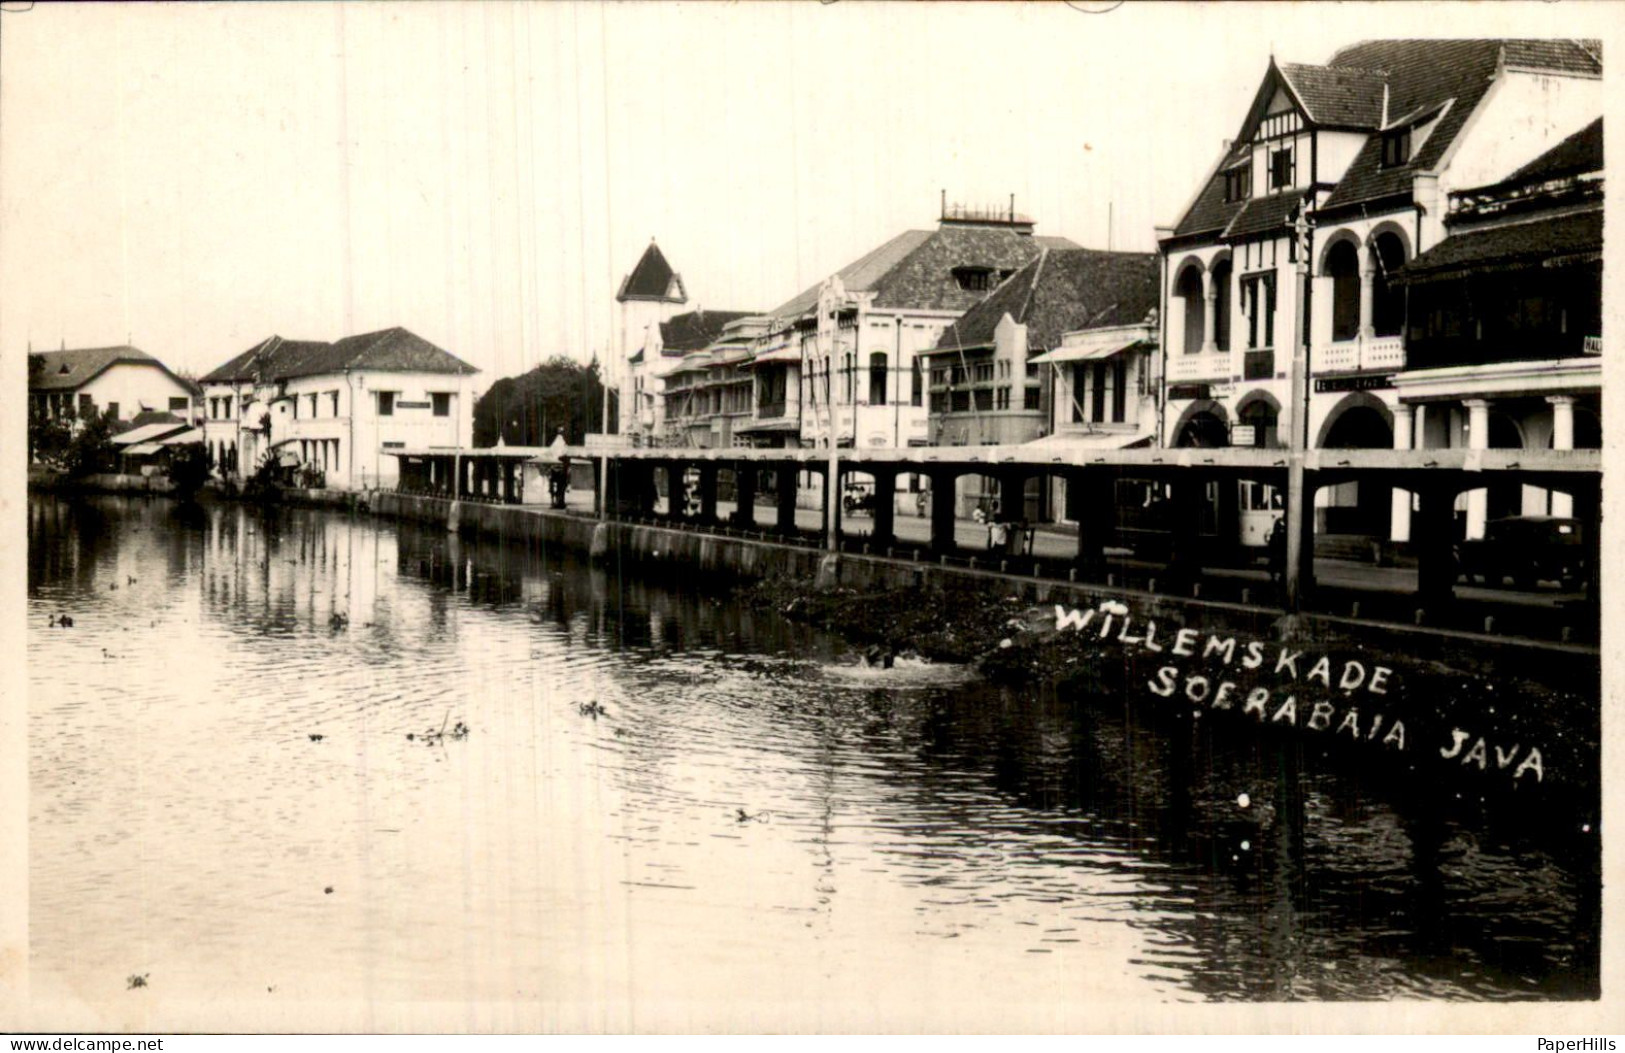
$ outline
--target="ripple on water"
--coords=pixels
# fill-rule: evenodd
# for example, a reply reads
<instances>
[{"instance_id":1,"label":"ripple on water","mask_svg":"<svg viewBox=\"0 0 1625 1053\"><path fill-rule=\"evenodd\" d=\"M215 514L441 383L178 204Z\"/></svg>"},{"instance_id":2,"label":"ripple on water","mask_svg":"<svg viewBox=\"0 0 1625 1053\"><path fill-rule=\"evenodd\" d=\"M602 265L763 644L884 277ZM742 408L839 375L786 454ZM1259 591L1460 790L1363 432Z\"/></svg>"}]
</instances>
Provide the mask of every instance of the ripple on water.
<instances>
[{"instance_id":1,"label":"ripple on water","mask_svg":"<svg viewBox=\"0 0 1625 1053\"><path fill-rule=\"evenodd\" d=\"M203 997L255 997L268 986L332 997L506 998L516 989L587 998L636 981L647 998L728 998L747 977L753 991L822 998L930 976L937 992L1016 1000L1058 977L1105 998L1530 998L1595 990L1595 915L1587 858L1523 836L1488 836L1337 772L1305 775L1299 796L1280 795L1238 756L1131 723L1121 706L1094 709L980 683L966 667L899 660L891 669L867 669L840 643L770 617L517 549L345 516L297 512L262 521L232 506L180 523L162 502L59 502L30 499L29 629L32 928L36 967L81 981L149 971L187 977ZM422 732L462 721L466 738L422 740ZM1242 791L1256 800L1242 824L1234 802ZM73 630L47 627L63 611L77 618Z\"/></svg>"}]
</instances>

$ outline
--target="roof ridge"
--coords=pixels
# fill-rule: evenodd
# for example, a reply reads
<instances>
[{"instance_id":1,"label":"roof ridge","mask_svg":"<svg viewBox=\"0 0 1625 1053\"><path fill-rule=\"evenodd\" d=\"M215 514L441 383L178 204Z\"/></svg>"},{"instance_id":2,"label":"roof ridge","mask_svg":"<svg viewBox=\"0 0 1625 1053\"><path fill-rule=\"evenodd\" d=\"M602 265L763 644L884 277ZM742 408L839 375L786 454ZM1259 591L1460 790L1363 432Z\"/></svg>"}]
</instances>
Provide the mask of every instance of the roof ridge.
<instances>
[{"instance_id":1,"label":"roof ridge","mask_svg":"<svg viewBox=\"0 0 1625 1053\"><path fill-rule=\"evenodd\" d=\"M1043 248L1033 265L1033 274L1028 284L1026 294L1021 307L1021 324L1025 324L1031 313L1033 301L1042 278L1051 249Z\"/></svg>"}]
</instances>

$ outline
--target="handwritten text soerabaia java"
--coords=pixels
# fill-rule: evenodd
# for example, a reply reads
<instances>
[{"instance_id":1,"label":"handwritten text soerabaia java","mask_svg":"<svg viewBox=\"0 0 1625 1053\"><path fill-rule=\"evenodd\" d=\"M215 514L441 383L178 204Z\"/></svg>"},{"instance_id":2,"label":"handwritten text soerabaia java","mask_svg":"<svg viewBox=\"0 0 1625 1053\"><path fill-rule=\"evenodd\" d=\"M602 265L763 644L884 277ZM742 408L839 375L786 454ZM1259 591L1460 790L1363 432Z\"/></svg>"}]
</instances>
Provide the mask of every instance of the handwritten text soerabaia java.
<instances>
[{"instance_id":1,"label":"handwritten text soerabaia java","mask_svg":"<svg viewBox=\"0 0 1625 1053\"><path fill-rule=\"evenodd\" d=\"M1406 754L1411 748L1404 719L1389 714L1399 682L1392 667L1352 658L1335 658L1280 643L1188 628L1160 633L1154 620L1137 621L1126 604L1108 599L1094 609L1079 610L1055 605L1055 630L1072 631L1142 654L1166 655L1144 685L1157 698L1185 701L1206 711L1233 711L1262 725L1320 733L1387 751ZM1439 747L1439 759L1466 767L1507 772L1514 782L1531 775L1536 783L1543 780L1543 757L1538 747L1496 744L1461 728L1453 728Z\"/></svg>"}]
</instances>

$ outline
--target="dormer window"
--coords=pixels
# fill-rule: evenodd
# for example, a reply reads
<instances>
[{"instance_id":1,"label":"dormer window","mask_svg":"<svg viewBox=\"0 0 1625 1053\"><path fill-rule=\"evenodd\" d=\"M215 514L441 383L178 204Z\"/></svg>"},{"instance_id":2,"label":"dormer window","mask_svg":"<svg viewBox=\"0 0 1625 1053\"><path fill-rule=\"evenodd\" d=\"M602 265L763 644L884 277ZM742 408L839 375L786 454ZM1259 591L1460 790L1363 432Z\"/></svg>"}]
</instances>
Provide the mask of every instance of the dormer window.
<instances>
[{"instance_id":1,"label":"dormer window","mask_svg":"<svg viewBox=\"0 0 1625 1053\"><path fill-rule=\"evenodd\" d=\"M1225 201L1230 202L1244 201L1252 197L1251 163L1249 162L1225 171Z\"/></svg>"},{"instance_id":2,"label":"dormer window","mask_svg":"<svg viewBox=\"0 0 1625 1053\"><path fill-rule=\"evenodd\" d=\"M953 275L960 289L975 292L986 291L992 288L993 269L986 267L959 267L953 269Z\"/></svg>"},{"instance_id":3,"label":"dormer window","mask_svg":"<svg viewBox=\"0 0 1625 1053\"><path fill-rule=\"evenodd\" d=\"M1295 170L1294 151L1290 145L1282 148L1271 150L1269 155L1270 185L1271 190L1285 189L1293 185L1295 178Z\"/></svg>"},{"instance_id":4,"label":"dormer window","mask_svg":"<svg viewBox=\"0 0 1625 1053\"><path fill-rule=\"evenodd\" d=\"M1386 168L1399 167L1409 163L1411 156L1411 127L1407 127L1386 132L1382 135L1382 166Z\"/></svg>"}]
</instances>

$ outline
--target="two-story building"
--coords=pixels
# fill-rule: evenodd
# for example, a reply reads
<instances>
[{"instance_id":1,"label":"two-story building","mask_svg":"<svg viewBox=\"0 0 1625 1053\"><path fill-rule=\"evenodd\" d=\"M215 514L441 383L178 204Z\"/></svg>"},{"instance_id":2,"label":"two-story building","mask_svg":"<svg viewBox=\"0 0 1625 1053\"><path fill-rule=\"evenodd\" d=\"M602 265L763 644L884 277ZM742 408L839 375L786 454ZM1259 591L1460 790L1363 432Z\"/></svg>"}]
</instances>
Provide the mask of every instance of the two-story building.
<instances>
[{"instance_id":1,"label":"two-story building","mask_svg":"<svg viewBox=\"0 0 1625 1053\"><path fill-rule=\"evenodd\" d=\"M673 446L720 447L751 444L749 436L738 434L738 428L751 422L755 396L751 365L753 340L765 329L766 320L758 316L736 315L732 312L708 312L725 318L721 333L703 347L687 352L665 376L661 395L664 407L664 444ZM671 326L684 316L679 316L666 325Z\"/></svg>"},{"instance_id":2,"label":"two-story building","mask_svg":"<svg viewBox=\"0 0 1625 1053\"><path fill-rule=\"evenodd\" d=\"M1396 280L1409 294L1405 341L1406 367L1394 375L1395 448L1542 449L1601 448L1603 132L1600 118L1498 183L1451 192L1443 219L1447 237L1401 268ZM1465 536L1481 537L1486 520L1508 515L1573 514L1570 495L1517 484L1468 492L1457 508ZM1410 508L1402 503L1395 508L1395 537L1407 533Z\"/></svg>"},{"instance_id":3,"label":"two-story building","mask_svg":"<svg viewBox=\"0 0 1625 1053\"><path fill-rule=\"evenodd\" d=\"M833 428L838 446L891 447L929 444L926 354L934 349L945 328L1048 248L1077 248L1067 239L1034 235L1034 221L1011 212L943 206L936 230L907 230L768 313L772 321L756 345L759 382L767 359L794 350L799 388L799 434L804 442L823 443ZM779 406L776 384L767 405Z\"/></svg>"},{"instance_id":4,"label":"two-story building","mask_svg":"<svg viewBox=\"0 0 1625 1053\"><path fill-rule=\"evenodd\" d=\"M1176 225L1158 232L1164 264L1163 442L1169 445L1285 444L1296 427L1311 448L1389 447L1395 443L1396 376L1406 369L1404 294L1393 278L1408 262L1443 240L1449 195L1458 189L1496 182L1589 123L1601 110L1601 54L1596 42L1568 40L1385 40L1340 49L1325 66L1271 62L1239 130ZM1350 483L1318 494L1317 527L1323 532L1389 537L1410 495ZM1289 396L1291 361L1299 340L1307 344L1307 405L1294 407ZM1301 298L1297 286L1300 243L1308 273ZM1293 224L1310 227L1301 238Z\"/></svg>"},{"instance_id":5,"label":"two-story building","mask_svg":"<svg viewBox=\"0 0 1625 1053\"><path fill-rule=\"evenodd\" d=\"M150 354L130 345L98 348L65 349L29 353L29 389L30 412L45 417L78 421L92 410L103 415L116 425L129 423L142 413L169 413L188 422L193 416L196 388Z\"/></svg>"},{"instance_id":6,"label":"two-story building","mask_svg":"<svg viewBox=\"0 0 1625 1053\"><path fill-rule=\"evenodd\" d=\"M1130 446L1150 439L1155 417L1140 405L1154 391L1150 385L1155 321L1159 292L1159 264L1156 254L1061 248L1046 249L943 331L934 347L924 352L929 386L928 429L932 445L1008 445L1057 436L1072 445ZM982 476L963 476L956 496L961 515L990 499ZM1025 506L1050 507L1034 479Z\"/></svg>"},{"instance_id":7,"label":"two-story building","mask_svg":"<svg viewBox=\"0 0 1625 1053\"><path fill-rule=\"evenodd\" d=\"M318 471L329 488L360 489L394 486L399 459L387 455L388 449L467 446L471 439L474 367L411 332L398 327L328 342L286 340L275 335L224 363L203 378L204 441L221 476L241 481L269 457L284 467Z\"/></svg>"}]
</instances>

